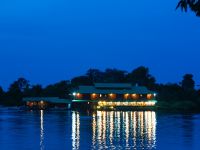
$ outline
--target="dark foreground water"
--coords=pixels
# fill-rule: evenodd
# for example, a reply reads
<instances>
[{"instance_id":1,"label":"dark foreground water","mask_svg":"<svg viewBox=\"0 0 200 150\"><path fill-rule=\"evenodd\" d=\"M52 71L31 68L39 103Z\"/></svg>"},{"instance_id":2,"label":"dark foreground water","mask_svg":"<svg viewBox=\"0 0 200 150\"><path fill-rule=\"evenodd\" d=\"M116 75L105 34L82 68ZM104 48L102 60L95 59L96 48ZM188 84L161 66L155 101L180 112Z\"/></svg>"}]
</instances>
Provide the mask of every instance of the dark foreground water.
<instances>
[{"instance_id":1,"label":"dark foreground water","mask_svg":"<svg viewBox=\"0 0 200 150\"><path fill-rule=\"evenodd\" d=\"M75 111L64 111L60 112L46 111L18 111L5 108L0 108L0 150L43 150L45 149L50 150L91 149L135 149L141 150L139 149L178 150L200 150L200 114L179 114L163 113L151 111L113 111L105 112L107 111L87 112L83 113Z\"/></svg>"}]
</instances>

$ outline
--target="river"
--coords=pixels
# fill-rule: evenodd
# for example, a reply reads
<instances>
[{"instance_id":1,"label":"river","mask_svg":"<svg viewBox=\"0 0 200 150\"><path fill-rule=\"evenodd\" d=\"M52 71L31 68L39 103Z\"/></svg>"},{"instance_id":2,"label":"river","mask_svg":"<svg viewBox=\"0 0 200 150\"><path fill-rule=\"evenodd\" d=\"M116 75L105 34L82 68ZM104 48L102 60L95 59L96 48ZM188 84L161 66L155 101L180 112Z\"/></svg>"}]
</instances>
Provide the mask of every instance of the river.
<instances>
[{"instance_id":1,"label":"river","mask_svg":"<svg viewBox=\"0 0 200 150\"><path fill-rule=\"evenodd\" d=\"M151 111L102 111L90 112L68 111L48 111L44 110L38 111L20 111L16 109L4 108L0 108L0 150L66 150L74 149L72 150L106 149L110 150L114 149L141 150L139 149L148 150L156 149L161 150L200 150L200 114L182 113L167 113Z\"/></svg>"}]
</instances>

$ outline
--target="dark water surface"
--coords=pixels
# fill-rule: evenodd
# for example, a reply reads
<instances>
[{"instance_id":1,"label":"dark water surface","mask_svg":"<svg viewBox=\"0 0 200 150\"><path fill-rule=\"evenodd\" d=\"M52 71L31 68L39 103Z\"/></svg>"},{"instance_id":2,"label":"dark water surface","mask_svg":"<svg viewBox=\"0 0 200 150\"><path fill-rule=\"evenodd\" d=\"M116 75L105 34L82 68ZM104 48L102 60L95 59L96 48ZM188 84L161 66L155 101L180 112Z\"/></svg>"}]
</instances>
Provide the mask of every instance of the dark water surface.
<instances>
[{"instance_id":1,"label":"dark water surface","mask_svg":"<svg viewBox=\"0 0 200 150\"><path fill-rule=\"evenodd\" d=\"M165 113L150 111L105 111L89 112L65 111L21 111L5 108L0 108L0 150L48 150L91 149L136 149L141 150L139 149L178 150L200 150L200 114L179 114Z\"/></svg>"}]
</instances>

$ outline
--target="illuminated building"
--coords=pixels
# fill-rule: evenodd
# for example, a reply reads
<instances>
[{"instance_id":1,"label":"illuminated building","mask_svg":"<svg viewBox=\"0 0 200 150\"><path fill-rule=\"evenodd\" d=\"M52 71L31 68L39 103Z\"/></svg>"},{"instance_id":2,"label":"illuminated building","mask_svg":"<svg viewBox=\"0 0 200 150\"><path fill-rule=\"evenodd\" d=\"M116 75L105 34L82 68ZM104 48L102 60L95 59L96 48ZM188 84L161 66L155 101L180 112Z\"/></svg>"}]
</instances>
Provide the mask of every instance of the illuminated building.
<instances>
[{"instance_id":1,"label":"illuminated building","mask_svg":"<svg viewBox=\"0 0 200 150\"><path fill-rule=\"evenodd\" d=\"M38 109L43 110L43 109L55 107L60 108L64 108L69 109L71 106L71 100L63 99L56 97L25 97L27 98L23 98L23 102L25 102L27 107L27 108L32 109ZM81 98L80 96L79 98Z\"/></svg>"},{"instance_id":2,"label":"illuminated building","mask_svg":"<svg viewBox=\"0 0 200 150\"><path fill-rule=\"evenodd\" d=\"M73 92L72 108L78 108L99 109L110 109L129 108L153 108L156 104L156 93L147 89L146 87L142 86L132 86L132 84L124 83L96 83L92 86L80 86L75 90Z\"/></svg>"}]
</instances>

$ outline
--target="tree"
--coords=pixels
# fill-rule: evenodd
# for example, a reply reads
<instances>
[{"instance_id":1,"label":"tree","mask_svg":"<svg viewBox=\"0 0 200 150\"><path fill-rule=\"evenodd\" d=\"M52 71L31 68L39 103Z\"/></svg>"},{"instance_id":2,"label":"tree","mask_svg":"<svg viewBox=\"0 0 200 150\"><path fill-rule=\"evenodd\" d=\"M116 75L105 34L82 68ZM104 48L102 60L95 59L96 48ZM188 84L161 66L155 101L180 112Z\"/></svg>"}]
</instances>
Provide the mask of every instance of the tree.
<instances>
[{"instance_id":1,"label":"tree","mask_svg":"<svg viewBox=\"0 0 200 150\"><path fill-rule=\"evenodd\" d=\"M104 73L101 71L97 69L89 69L86 74L86 75L89 79L90 80L94 83L97 82L102 82Z\"/></svg>"},{"instance_id":2,"label":"tree","mask_svg":"<svg viewBox=\"0 0 200 150\"><path fill-rule=\"evenodd\" d=\"M33 96L38 96L38 97L42 96L43 92L43 90L42 86L38 84L39 85L36 85L32 86L31 92L32 91L31 93L33 93Z\"/></svg>"},{"instance_id":3,"label":"tree","mask_svg":"<svg viewBox=\"0 0 200 150\"><path fill-rule=\"evenodd\" d=\"M183 99L183 91L181 87L179 87L181 86L177 84L173 84L167 83L169 84L161 85L160 86L158 93L159 93L158 95L159 101L174 102L179 101Z\"/></svg>"},{"instance_id":4,"label":"tree","mask_svg":"<svg viewBox=\"0 0 200 150\"><path fill-rule=\"evenodd\" d=\"M4 93L3 89L0 85L0 95L1 97Z\"/></svg>"},{"instance_id":5,"label":"tree","mask_svg":"<svg viewBox=\"0 0 200 150\"><path fill-rule=\"evenodd\" d=\"M11 85L9 90L20 90L18 91L23 92L30 87L29 81L24 78L20 78L12 84Z\"/></svg>"},{"instance_id":6,"label":"tree","mask_svg":"<svg viewBox=\"0 0 200 150\"><path fill-rule=\"evenodd\" d=\"M24 78L19 78L18 80L13 82L10 86L8 92L6 93L7 99L5 103L9 105L21 105L22 103L22 99L24 95L24 93L28 90L30 85L28 80L27 80Z\"/></svg>"},{"instance_id":7,"label":"tree","mask_svg":"<svg viewBox=\"0 0 200 150\"><path fill-rule=\"evenodd\" d=\"M155 79L152 75L149 74L149 69L147 67L141 66L137 68L130 73L129 72L127 79L128 77L129 82L130 82L134 85L145 86L149 88L153 88L155 85L156 80Z\"/></svg>"},{"instance_id":8,"label":"tree","mask_svg":"<svg viewBox=\"0 0 200 150\"><path fill-rule=\"evenodd\" d=\"M4 96L4 92L2 87L0 85L0 104L2 104L4 99L3 100Z\"/></svg>"},{"instance_id":9,"label":"tree","mask_svg":"<svg viewBox=\"0 0 200 150\"><path fill-rule=\"evenodd\" d=\"M86 75L92 83L99 82L105 82L109 83L120 82L125 82L126 80L126 71L115 69L111 69L109 68L107 69L103 72L97 69L89 69L86 74Z\"/></svg>"},{"instance_id":10,"label":"tree","mask_svg":"<svg viewBox=\"0 0 200 150\"><path fill-rule=\"evenodd\" d=\"M196 12L194 13L198 16L200 16L200 0L180 0L176 8L176 9L181 8L182 11L187 11L188 10L188 6L193 12Z\"/></svg>"},{"instance_id":11,"label":"tree","mask_svg":"<svg viewBox=\"0 0 200 150\"><path fill-rule=\"evenodd\" d=\"M52 85L48 85L44 90L44 96L57 97L63 98L67 98L70 92L70 87L71 87L69 83L69 81L61 81Z\"/></svg>"},{"instance_id":12,"label":"tree","mask_svg":"<svg viewBox=\"0 0 200 150\"><path fill-rule=\"evenodd\" d=\"M191 74L185 74L183 77L183 79L181 83L182 88L186 91L193 91L194 90L195 82L193 79L193 75Z\"/></svg>"},{"instance_id":13,"label":"tree","mask_svg":"<svg viewBox=\"0 0 200 150\"><path fill-rule=\"evenodd\" d=\"M193 75L191 74L186 74L183 76L183 80L181 82L181 86L183 90L183 94L181 95L185 96L182 98L185 100L192 101L194 101L192 102L197 101L198 97L198 93L195 89L195 81L193 79Z\"/></svg>"},{"instance_id":14,"label":"tree","mask_svg":"<svg viewBox=\"0 0 200 150\"><path fill-rule=\"evenodd\" d=\"M39 97L43 96L43 89L41 85L37 84L38 85L33 85L32 87L27 90L26 91L24 94L24 96L29 97Z\"/></svg>"},{"instance_id":15,"label":"tree","mask_svg":"<svg viewBox=\"0 0 200 150\"><path fill-rule=\"evenodd\" d=\"M116 82L121 83L126 81L125 76L126 78L126 71L115 69L106 69L103 76L103 82L112 83Z\"/></svg>"},{"instance_id":16,"label":"tree","mask_svg":"<svg viewBox=\"0 0 200 150\"><path fill-rule=\"evenodd\" d=\"M78 76L80 77L76 77L71 80L71 83L73 87L76 87L80 85L93 85L93 81L91 80L92 79L87 76Z\"/></svg>"}]
</instances>

